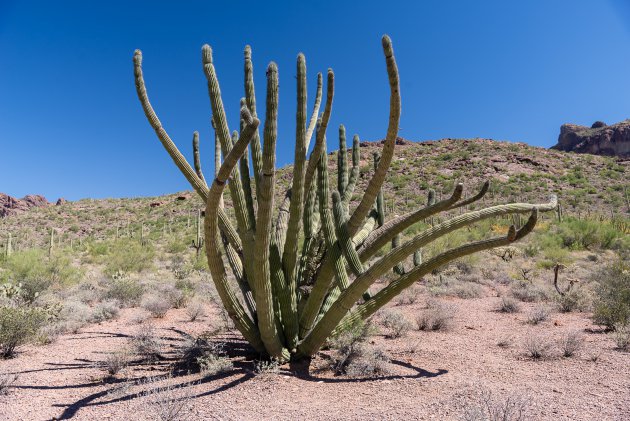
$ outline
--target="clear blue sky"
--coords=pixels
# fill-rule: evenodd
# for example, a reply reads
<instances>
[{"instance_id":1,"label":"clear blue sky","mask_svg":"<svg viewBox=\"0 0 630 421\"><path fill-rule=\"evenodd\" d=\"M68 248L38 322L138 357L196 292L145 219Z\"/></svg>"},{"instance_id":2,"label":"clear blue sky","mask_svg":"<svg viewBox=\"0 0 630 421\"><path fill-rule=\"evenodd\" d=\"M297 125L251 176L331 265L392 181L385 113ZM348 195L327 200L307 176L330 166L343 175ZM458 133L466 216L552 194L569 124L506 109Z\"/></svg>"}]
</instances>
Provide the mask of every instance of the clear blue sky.
<instances>
[{"instance_id":1,"label":"clear blue sky","mask_svg":"<svg viewBox=\"0 0 630 421\"><path fill-rule=\"evenodd\" d=\"M132 55L135 48L143 49L145 76L151 100L167 130L189 158L192 132L199 129L206 174L213 172L209 100L200 61L200 47L205 43L212 45L224 97L233 128L237 128L238 102L243 93L242 54L244 44L252 44L259 104L264 98L264 69L270 60L277 61L280 71L279 165L292 161L295 106L295 57L300 50L306 54L312 101L316 72L332 67L336 75L336 95L328 140L333 149L339 122L366 140L382 139L386 130L388 90L379 37L385 32L392 37L400 70L403 110L400 135L413 141L449 137L482 137L523 142L546 147L554 145L562 122L590 125L595 119L611 123L630 117L630 9L624 0L436 1L289 2L251 1L0 1L0 191L20 197L29 193L40 193L53 200L61 196L69 199L158 195L188 188L156 138L137 101L133 82Z\"/></svg>"}]
</instances>

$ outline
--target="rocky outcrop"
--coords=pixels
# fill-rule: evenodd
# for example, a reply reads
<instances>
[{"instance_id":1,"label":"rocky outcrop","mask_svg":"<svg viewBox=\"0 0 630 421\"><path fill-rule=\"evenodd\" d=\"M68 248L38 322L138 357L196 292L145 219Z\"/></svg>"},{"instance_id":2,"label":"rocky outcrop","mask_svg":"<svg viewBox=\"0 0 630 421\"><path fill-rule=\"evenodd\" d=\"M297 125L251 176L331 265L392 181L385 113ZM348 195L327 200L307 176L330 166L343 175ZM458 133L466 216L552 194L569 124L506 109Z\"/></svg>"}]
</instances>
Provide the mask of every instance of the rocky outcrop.
<instances>
[{"instance_id":1,"label":"rocky outcrop","mask_svg":"<svg viewBox=\"0 0 630 421\"><path fill-rule=\"evenodd\" d=\"M40 195L28 195L21 199L18 199L0 192L0 217L4 217L12 215L22 211L25 211L34 207L42 207L51 205L46 198Z\"/></svg>"},{"instance_id":2,"label":"rocky outcrop","mask_svg":"<svg viewBox=\"0 0 630 421\"><path fill-rule=\"evenodd\" d=\"M600 121L595 122L589 129L589 127L572 124L566 124L562 125L557 145L553 146L552 149L570 152L596 154L594 155L616 156L626 158L630 158L630 120L627 120L610 126Z\"/></svg>"}]
</instances>

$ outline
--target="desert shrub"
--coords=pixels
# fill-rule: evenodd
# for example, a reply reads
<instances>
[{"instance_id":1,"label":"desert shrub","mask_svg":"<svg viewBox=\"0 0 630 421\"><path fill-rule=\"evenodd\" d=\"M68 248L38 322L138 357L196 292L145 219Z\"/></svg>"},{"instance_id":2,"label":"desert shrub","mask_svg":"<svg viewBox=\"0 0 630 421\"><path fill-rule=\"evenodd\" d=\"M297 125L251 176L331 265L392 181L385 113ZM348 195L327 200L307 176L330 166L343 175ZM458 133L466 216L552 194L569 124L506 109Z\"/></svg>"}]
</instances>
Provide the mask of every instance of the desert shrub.
<instances>
[{"instance_id":1,"label":"desert shrub","mask_svg":"<svg viewBox=\"0 0 630 421\"><path fill-rule=\"evenodd\" d=\"M24 251L17 252L10 256L5 263L8 274L13 283L20 286L20 296L25 302L32 303L42 293L53 285L61 285L66 286L79 281L82 276L82 271L74 267L67 256L55 254L49 258L40 250L33 249Z\"/></svg>"},{"instance_id":2,"label":"desert shrub","mask_svg":"<svg viewBox=\"0 0 630 421\"><path fill-rule=\"evenodd\" d=\"M421 288L415 285L405 290L402 294L400 294L396 302L397 305L409 305L414 304L417 300L421 292Z\"/></svg>"},{"instance_id":3,"label":"desert shrub","mask_svg":"<svg viewBox=\"0 0 630 421\"><path fill-rule=\"evenodd\" d=\"M205 308L204 304L200 301L196 300L197 301L190 301L186 307L186 313L190 322L194 322L199 318L205 316Z\"/></svg>"},{"instance_id":4,"label":"desert shrub","mask_svg":"<svg viewBox=\"0 0 630 421\"><path fill-rule=\"evenodd\" d=\"M19 376L17 374L7 373L0 372L0 396L9 394L11 388L13 387Z\"/></svg>"},{"instance_id":5,"label":"desert shrub","mask_svg":"<svg viewBox=\"0 0 630 421\"><path fill-rule=\"evenodd\" d=\"M594 278L597 283L595 291L596 295L593 315L595 323L606 326L612 329L616 325L626 325L630 324L630 265L626 262L620 261L613 264L606 266L596 274Z\"/></svg>"},{"instance_id":6,"label":"desert shrub","mask_svg":"<svg viewBox=\"0 0 630 421\"><path fill-rule=\"evenodd\" d=\"M204 336L196 338L188 338L180 350L180 365L186 369L197 369L205 375L210 376L229 371L234 367L231 361L226 355L224 343L208 341Z\"/></svg>"},{"instance_id":7,"label":"desert shrub","mask_svg":"<svg viewBox=\"0 0 630 421\"><path fill-rule=\"evenodd\" d=\"M168 253L178 255L176 254L181 254L185 252L189 247L191 243L186 243L183 239L173 236L171 240L167 244L165 249Z\"/></svg>"},{"instance_id":8,"label":"desert shrub","mask_svg":"<svg viewBox=\"0 0 630 421\"><path fill-rule=\"evenodd\" d=\"M401 312L396 311L392 310L387 310L383 312L381 322L386 329L388 330L387 337L392 338L398 338L406 335L411 327L410 323Z\"/></svg>"},{"instance_id":9,"label":"desert shrub","mask_svg":"<svg viewBox=\"0 0 630 421\"><path fill-rule=\"evenodd\" d=\"M416 319L418 330L428 330L433 331L446 330L451 326L455 313L455 307L448 304L431 301L428 304L428 309L420 313Z\"/></svg>"},{"instance_id":10,"label":"desert shrub","mask_svg":"<svg viewBox=\"0 0 630 421\"><path fill-rule=\"evenodd\" d=\"M168 300L158 296L154 295L148 295L143 298L141 306L150 313L153 317L158 318L163 318L166 314L169 309L172 308L171 304Z\"/></svg>"},{"instance_id":11,"label":"desert shrub","mask_svg":"<svg viewBox=\"0 0 630 421\"><path fill-rule=\"evenodd\" d=\"M112 275L119 271L128 273L137 272L141 272L150 268L153 266L154 251L152 247L148 245L142 246L139 241L131 240L125 240L121 239L116 241L107 256L104 270L107 275Z\"/></svg>"},{"instance_id":12,"label":"desert shrub","mask_svg":"<svg viewBox=\"0 0 630 421\"><path fill-rule=\"evenodd\" d=\"M44 326L48 318L47 314L41 309L28 306L15 306L5 305L0 307L0 358L10 358L14 356L17 348L34 340L40 328Z\"/></svg>"},{"instance_id":13,"label":"desert shrub","mask_svg":"<svg viewBox=\"0 0 630 421\"><path fill-rule=\"evenodd\" d=\"M114 376L127 367L129 363L129 355L125 350L111 353L105 359L102 364L104 368L107 372L109 376Z\"/></svg>"},{"instance_id":14,"label":"desert shrub","mask_svg":"<svg viewBox=\"0 0 630 421\"><path fill-rule=\"evenodd\" d=\"M458 282L451 286L450 290L452 294L460 298L465 299L479 298L483 296L484 292L483 287L477 284L468 282Z\"/></svg>"},{"instance_id":15,"label":"desert shrub","mask_svg":"<svg viewBox=\"0 0 630 421\"><path fill-rule=\"evenodd\" d=\"M616 345L616 348L620 350L626 350L630 348L630 326L626 325L614 325L614 331L610 333Z\"/></svg>"},{"instance_id":16,"label":"desert shrub","mask_svg":"<svg viewBox=\"0 0 630 421\"><path fill-rule=\"evenodd\" d=\"M133 306L137 305L144 292L144 288L138 281L130 279L126 277L119 278L113 279L107 284L103 299L111 299L116 300L122 304L128 306Z\"/></svg>"},{"instance_id":17,"label":"desert shrub","mask_svg":"<svg viewBox=\"0 0 630 421\"><path fill-rule=\"evenodd\" d=\"M571 312L576 310L580 310L588 306L588 298L586 294L583 289L578 286L573 288L567 292L562 295L558 294L554 296L554 300L557 304L558 308L561 312Z\"/></svg>"},{"instance_id":18,"label":"desert shrub","mask_svg":"<svg viewBox=\"0 0 630 421\"><path fill-rule=\"evenodd\" d=\"M531 401L529 397L518 394L512 395L502 399L486 389L482 389L476 392L477 395L472 404L468 403L464 404L465 410L462 419L464 421L525 421L531 418L528 412L531 405Z\"/></svg>"},{"instance_id":19,"label":"desert shrub","mask_svg":"<svg viewBox=\"0 0 630 421\"><path fill-rule=\"evenodd\" d=\"M562 336L559 342L559 347L562 352L563 356L568 358L572 356L582 348L583 344L583 339L579 332L573 331L574 332L569 332Z\"/></svg>"},{"instance_id":20,"label":"desert shrub","mask_svg":"<svg viewBox=\"0 0 630 421\"><path fill-rule=\"evenodd\" d=\"M540 287L536 285L526 281L516 281L511 285L510 290L510 294L515 298L521 301L526 302L533 302L540 301L548 299L548 295L546 291Z\"/></svg>"},{"instance_id":21,"label":"desert shrub","mask_svg":"<svg viewBox=\"0 0 630 421\"><path fill-rule=\"evenodd\" d=\"M135 354L142 358L144 361L154 361L160 359L163 346L160 338L156 335L154 327L148 323L139 328L137 332L130 338L130 344Z\"/></svg>"},{"instance_id":22,"label":"desert shrub","mask_svg":"<svg viewBox=\"0 0 630 421\"><path fill-rule=\"evenodd\" d=\"M120 306L116 300L108 300L97 304L92 311L91 321L95 323L99 323L105 321L117 318L120 311Z\"/></svg>"},{"instance_id":23,"label":"desert shrub","mask_svg":"<svg viewBox=\"0 0 630 421\"><path fill-rule=\"evenodd\" d=\"M550 308L544 305L539 305L532 309L528 315L527 323L534 325L536 325L548 319L550 312Z\"/></svg>"},{"instance_id":24,"label":"desert shrub","mask_svg":"<svg viewBox=\"0 0 630 421\"><path fill-rule=\"evenodd\" d=\"M356 359L361 358L362 352L362 347L369 337L374 334L376 330L370 321L365 321L359 320L354 323L349 325L328 340L328 347L333 350L330 363L331 368L339 375L347 374L347 367Z\"/></svg>"},{"instance_id":25,"label":"desert shrub","mask_svg":"<svg viewBox=\"0 0 630 421\"><path fill-rule=\"evenodd\" d=\"M571 249L589 249L596 246L606 249L610 248L614 244L616 239L622 237L623 233L617 229L610 223L592 220L583 220L572 218L566 218L558 225L557 234L561 239L564 246Z\"/></svg>"},{"instance_id":26,"label":"desert shrub","mask_svg":"<svg viewBox=\"0 0 630 421\"><path fill-rule=\"evenodd\" d=\"M143 398L141 410L148 412L149 419L159 421L176 421L193 419L192 413L193 409L192 393L191 391L193 384L189 383L181 385L172 383L172 374L169 374L163 384L159 384L161 378L153 377L148 377L141 382L144 389L141 394Z\"/></svg>"},{"instance_id":27,"label":"desert shrub","mask_svg":"<svg viewBox=\"0 0 630 421\"><path fill-rule=\"evenodd\" d=\"M88 323L91 322L93 313L89 305L75 300L68 300L63 303L63 306L60 312L60 319L59 323L61 331L75 333L82 327Z\"/></svg>"},{"instance_id":28,"label":"desert shrub","mask_svg":"<svg viewBox=\"0 0 630 421\"><path fill-rule=\"evenodd\" d=\"M524 345L525 351L528 356L536 360L548 357L553 347L552 343L544 336L533 334L531 334L526 337Z\"/></svg>"},{"instance_id":29,"label":"desert shrub","mask_svg":"<svg viewBox=\"0 0 630 421\"><path fill-rule=\"evenodd\" d=\"M382 350L362 343L359 347L354 350L354 354L348 359L350 360L345 370L345 374L355 378L381 376L389 374L390 371L388 367L389 358L387 356Z\"/></svg>"},{"instance_id":30,"label":"desert shrub","mask_svg":"<svg viewBox=\"0 0 630 421\"><path fill-rule=\"evenodd\" d=\"M181 308L185 307L191 296L188 290L182 290L170 284L162 284L157 290L157 294L162 297L169 302L172 308Z\"/></svg>"},{"instance_id":31,"label":"desert shrub","mask_svg":"<svg viewBox=\"0 0 630 421\"><path fill-rule=\"evenodd\" d=\"M500 301L498 310L501 312L508 313L516 313L520 311L520 306L518 302L512 298L503 296Z\"/></svg>"}]
</instances>

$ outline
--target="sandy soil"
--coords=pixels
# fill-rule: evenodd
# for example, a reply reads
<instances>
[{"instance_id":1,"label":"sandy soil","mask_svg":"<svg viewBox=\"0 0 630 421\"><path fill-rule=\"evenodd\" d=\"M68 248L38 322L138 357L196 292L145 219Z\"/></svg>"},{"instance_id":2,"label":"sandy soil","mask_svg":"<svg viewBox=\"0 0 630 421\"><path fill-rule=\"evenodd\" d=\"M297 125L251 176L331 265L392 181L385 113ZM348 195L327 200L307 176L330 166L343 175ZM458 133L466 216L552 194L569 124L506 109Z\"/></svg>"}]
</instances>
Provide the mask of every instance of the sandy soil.
<instances>
[{"instance_id":1,"label":"sandy soil","mask_svg":"<svg viewBox=\"0 0 630 421\"><path fill-rule=\"evenodd\" d=\"M163 379L185 338L183 332L196 335L206 330L216 316L205 317L197 322L186 322L183 310L170 310L166 318L152 321L165 344L165 359L152 364L135 362L115 380L107 380L101 364L108 354L126 348L129 337L143 327L132 322L137 310L124 310L118 320L84 328L77 334L60 336L52 345L24 348L16 359L0 361L0 372L19 373L15 389L0 398L0 420L40 420L63 419L90 420L157 419L157 394L141 392L169 384L168 398L182 401L182 419L249 420L337 420L462 419L464 411L480 407L483 393L490 393L495 401L520 400L529 402L526 419L549 420L630 420L630 353L618 351L610 337L593 326L585 313L554 314L546 321L536 326L526 325L527 313L535 304L523 304L520 313L507 314L496 312L499 297L487 297L478 299L445 299L458 308L453 327L447 332L424 332L413 330L402 338L388 339L381 334L371 340L391 356L391 376L358 380L335 376L318 368L324 365L325 354L314 358L310 364L285 365L276 373L256 376L251 354L235 334L222 335L227 342L236 367L229 373L205 378L197 374L183 374ZM528 336L542 335L554 342L574 329L583 333L584 345L575 357L563 358L559 349L554 349L550 358L534 360L525 355L524 342ZM414 305L395 306L411 320L425 307L426 297L422 295ZM500 347L496 343L508 341L510 346ZM136 384L138 379L145 379L141 385Z\"/></svg>"}]
</instances>

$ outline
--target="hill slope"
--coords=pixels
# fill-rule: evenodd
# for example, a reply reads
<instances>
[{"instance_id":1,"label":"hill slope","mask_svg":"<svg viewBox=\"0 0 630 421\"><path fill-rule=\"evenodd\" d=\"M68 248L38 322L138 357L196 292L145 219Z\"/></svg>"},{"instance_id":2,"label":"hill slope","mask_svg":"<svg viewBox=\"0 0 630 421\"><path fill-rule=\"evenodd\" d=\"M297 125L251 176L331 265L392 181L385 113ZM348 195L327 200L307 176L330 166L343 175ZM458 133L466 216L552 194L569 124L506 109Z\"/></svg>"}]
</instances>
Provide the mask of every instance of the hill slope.
<instances>
[{"instance_id":1,"label":"hill slope","mask_svg":"<svg viewBox=\"0 0 630 421\"><path fill-rule=\"evenodd\" d=\"M630 192L630 162L608 157L569 153L530 146L522 143L501 142L484 139L445 139L439 141L409 142L396 146L395 157L384 188L385 199L390 214L413 209L425 203L428 189L434 188L438 195L450 193L455 183L464 182L466 194L474 193L484 180L491 180L491 188L485 203L513 201L544 202L551 193L557 194L566 213L627 217ZM57 240L67 244L88 238L103 239L119 236L139 236L144 224L145 234L159 241L178 228L193 231L196 212L205 206L193 192L184 192L157 197L94 200L88 199L65 203L59 206L35 208L0 219L0 235L3 241L9 231L13 234L14 247L44 246L48 243L50 230L54 228L57 233ZM362 192L372 171L372 155L381 151L379 142L364 142L361 151L361 174L354 200ZM291 179L291 167L279 169L277 195L282 196ZM336 171L336 152L329 154L329 165L334 178ZM229 194L225 194L229 210Z\"/></svg>"}]
</instances>

